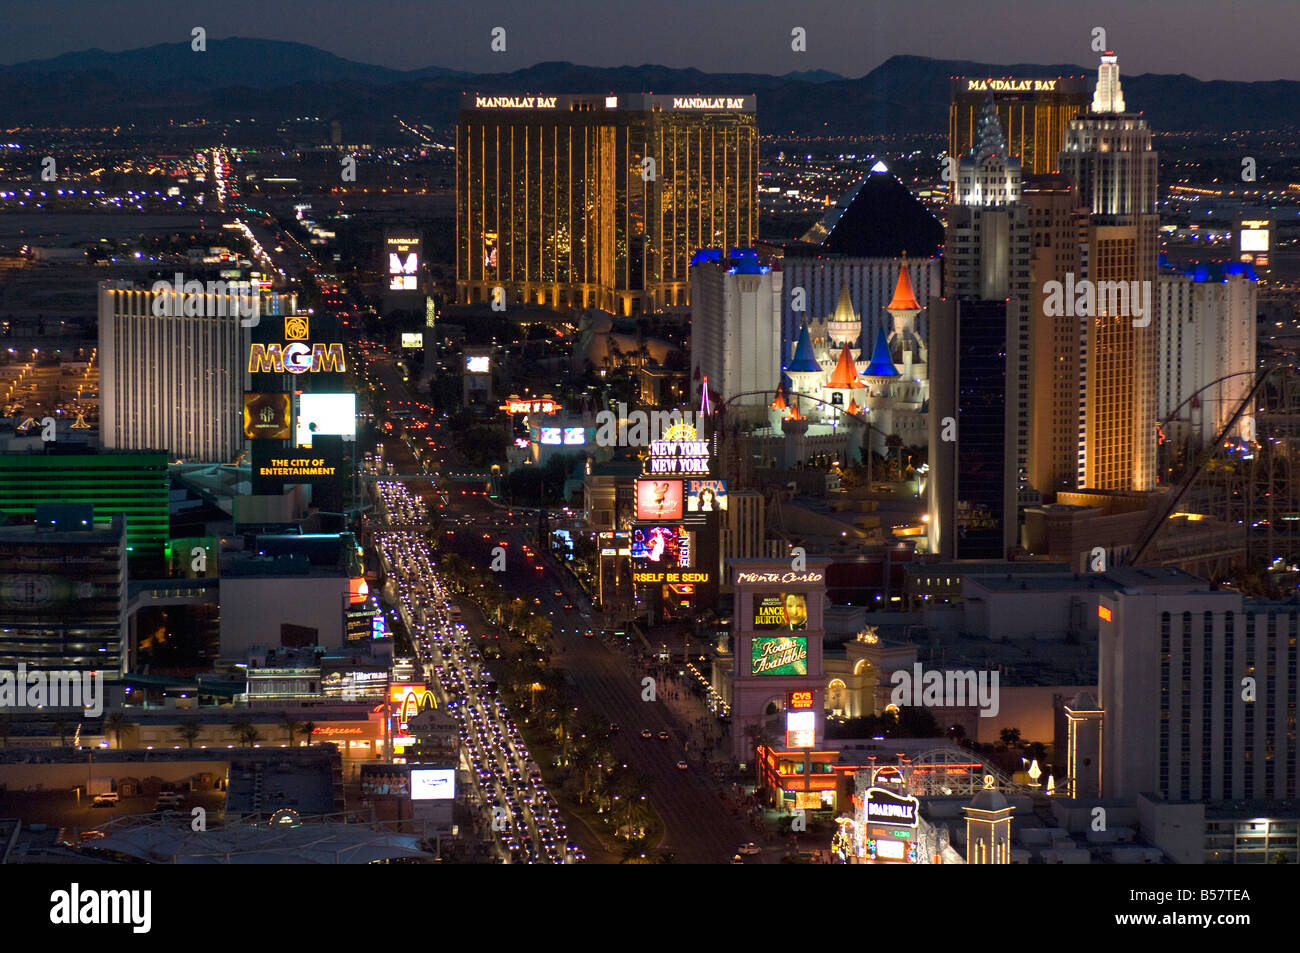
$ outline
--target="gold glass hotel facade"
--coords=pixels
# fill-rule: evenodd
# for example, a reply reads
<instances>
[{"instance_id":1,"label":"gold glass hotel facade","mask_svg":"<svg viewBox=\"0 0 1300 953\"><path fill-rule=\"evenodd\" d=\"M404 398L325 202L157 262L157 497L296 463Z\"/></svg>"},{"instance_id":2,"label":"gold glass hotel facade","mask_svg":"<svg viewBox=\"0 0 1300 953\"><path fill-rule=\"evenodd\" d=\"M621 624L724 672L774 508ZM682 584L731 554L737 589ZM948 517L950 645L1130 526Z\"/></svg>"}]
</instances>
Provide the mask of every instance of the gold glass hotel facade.
<instances>
[{"instance_id":1,"label":"gold glass hotel facade","mask_svg":"<svg viewBox=\"0 0 1300 953\"><path fill-rule=\"evenodd\" d=\"M464 95L457 130L457 298L460 303L491 302L494 288L503 287L507 302L598 308L625 315L688 305L688 261L700 247L750 247L758 237L758 143L754 96L587 95L507 96Z\"/></svg>"},{"instance_id":2,"label":"gold glass hotel facade","mask_svg":"<svg viewBox=\"0 0 1300 953\"><path fill-rule=\"evenodd\" d=\"M1064 148L1067 129L1071 120L1088 111L1089 85L1086 77L1064 77L1031 79L976 77L956 77L952 79L949 124L949 155L960 159L970 151L977 138L979 121L986 99L991 96L995 104L1010 154L1020 160L1024 174L1043 175L1059 171L1057 163L1059 153Z\"/></svg>"}]
</instances>

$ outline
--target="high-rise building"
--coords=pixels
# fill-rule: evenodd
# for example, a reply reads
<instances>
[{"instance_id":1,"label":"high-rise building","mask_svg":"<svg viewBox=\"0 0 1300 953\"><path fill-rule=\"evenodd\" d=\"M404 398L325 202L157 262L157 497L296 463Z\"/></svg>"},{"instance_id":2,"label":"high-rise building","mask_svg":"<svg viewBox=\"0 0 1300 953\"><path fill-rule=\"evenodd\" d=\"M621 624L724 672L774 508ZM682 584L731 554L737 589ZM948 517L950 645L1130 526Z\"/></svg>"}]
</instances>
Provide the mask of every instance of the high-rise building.
<instances>
[{"instance_id":1,"label":"high-rise building","mask_svg":"<svg viewBox=\"0 0 1300 953\"><path fill-rule=\"evenodd\" d=\"M1028 378L1029 432L1027 484L1038 492L1047 495L1074 487L1077 483L1079 424L1082 411L1080 396L1080 348L1083 321L1063 308L1052 314L1045 306L1051 281L1065 283L1068 275L1081 274L1081 231L1085 218L1078 206L1078 192L1066 175L1026 176L1021 194L1028 209L1031 242L1028 341Z\"/></svg>"},{"instance_id":2,"label":"high-rise building","mask_svg":"<svg viewBox=\"0 0 1300 953\"><path fill-rule=\"evenodd\" d=\"M1188 576L1185 584L1122 589L1102 597L1099 610L1100 703L1105 712L1102 789L1104 797L1133 797L1145 793L1166 801L1278 801L1295 799L1300 752L1293 723L1297 699L1296 642L1300 629L1300 612L1295 605L1244 602L1241 593L1214 589ZM1251 691L1243 691L1243 672L1252 675ZM1235 805L1249 816L1250 804Z\"/></svg>"},{"instance_id":3,"label":"high-rise building","mask_svg":"<svg viewBox=\"0 0 1300 953\"><path fill-rule=\"evenodd\" d=\"M752 247L758 235L758 141L754 96L571 95L514 97L465 94L457 128L457 298L463 303L491 301L494 287L502 286L508 302L601 308L621 315L688 305L689 260L698 247Z\"/></svg>"},{"instance_id":4,"label":"high-rise building","mask_svg":"<svg viewBox=\"0 0 1300 953\"><path fill-rule=\"evenodd\" d=\"M945 298L931 302L929 432L929 550L948 559L1004 559L1017 542L1018 527L1016 465L1016 402L1006 396L1015 393L1014 339L1018 333L1019 315L1012 301Z\"/></svg>"},{"instance_id":5,"label":"high-rise building","mask_svg":"<svg viewBox=\"0 0 1300 953\"><path fill-rule=\"evenodd\" d=\"M949 207L945 262L945 299L931 303L929 435L931 474L930 550L951 559L1005 558L1017 542L1019 492L1028 454L1028 311L1030 271L1030 232L1027 205L1022 201L1021 163L1008 153L993 99L987 96L975 147L958 164L954 203Z\"/></svg>"},{"instance_id":6,"label":"high-rise building","mask_svg":"<svg viewBox=\"0 0 1300 953\"><path fill-rule=\"evenodd\" d=\"M1087 109L1088 97L1086 77L1025 78L953 77L950 110L948 156L959 157L967 154L978 140L980 118L990 95L994 102L1010 155L1019 160L1025 174L1047 174L1058 170L1058 155L1064 145L1066 129L1070 121Z\"/></svg>"},{"instance_id":7,"label":"high-rise building","mask_svg":"<svg viewBox=\"0 0 1300 953\"><path fill-rule=\"evenodd\" d=\"M1006 401L1013 414L1013 433L1008 436L1016 457L1007 476L1018 495L1027 468L1030 422L1028 401L1031 232L1028 207L1022 197L1022 164L1009 153L993 98L987 97L975 146L958 162L954 203L949 207L944 266L945 297L966 301L1003 301L1014 325L1006 338L1007 382Z\"/></svg>"},{"instance_id":8,"label":"high-rise building","mask_svg":"<svg viewBox=\"0 0 1300 953\"><path fill-rule=\"evenodd\" d=\"M1256 279L1243 264L1235 263L1219 266L1198 266L1183 274L1160 274L1155 318L1159 329L1157 414L1166 439L1185 445L1194 452L1210 444L1228 423L1254 385L1256 366ZM1236 435L1254 439L1244 432Z\"/></svg>"},{"instance_id":9,"label":"high-rise building","mask_svg":"<svg viewBox=\"0 0 1300 953\"><path fill-rule=\"evenodd\" d=\"M107 528L93 528L93 507L76 505L56 507L53 519L40 514L37 525L0 527L0 669L14 670L20 662L30 670L74 670L104 673L106 681L117 682L124 671L127 653L124 641L127 595L127 554L126 519L118 514Z\"/></svg>"},{"instance_id":10,"label":"high-rise building","mask_svg":"<svg viewBox=\"0 0 1300 953\"><path fill-rule=\"evenodd\" d=\"M100 421L102 447L111 450L162 450L171 457L197 462L228 462L243 449L243 394L246 388L251 321L241 310L245 299L237 293L196 292L182 296L170 290L158 293L126 281L100 282L99 297ZM296 311L296 295L260 294L257 321L269 315L282 315Z\"/></svg>"},{"instance_id":11,"label":"high-rise building","mask_svg":"<svg viewBox=\"0 0 1300 953\"><path fill-rule=\"evenodd\" d=\"M758 258L756 254L724 259L718 250L698 252L692 263L691 358L703 381L707 377L709 390L725 401L737 398L731 406L737 408L747 406L765 408L771 397L757 391L774 391L779 384L781 368L780 323L783 271Z\"/></svg>"},{"instance_id":12,"label":"high-rise building","mask_svg":"<svg viewBox=\"0 0 1300 953\"><path fill-rule=\"evenodd\" d=\"M127 550L130 557L154 557L161 560L169 529L168 481L167 456L160 452L104 453L66 454L0 454L0 513L21 519L33 518L37 506L61 503L88 503L94 505L102 526L120 513L126 516Z\"/></svg>"},{"instance_id":13,"label":"high-rise building","mask_svg":"<svg viewBox=\"0 0 1300 953\"><path fill-rule=\"evenodd\" d=\"M1139 115L1110 111L1124 104L1115 56L1108 52L1103 59L1107 88L1097 104L1103 108L1071 121L1059 162L1061 171L1071 176L1088 217L1085 230L1084 273L1095 294L1082 347L1084 412L1081 419L1078 476L1079 487L1102 490L1152 490L1155 485L1156 413L1156 365L1158 333L1152 312L1158 260L1157 155L1153 150L1151 130Z\"/></svg>"}]
</instances>

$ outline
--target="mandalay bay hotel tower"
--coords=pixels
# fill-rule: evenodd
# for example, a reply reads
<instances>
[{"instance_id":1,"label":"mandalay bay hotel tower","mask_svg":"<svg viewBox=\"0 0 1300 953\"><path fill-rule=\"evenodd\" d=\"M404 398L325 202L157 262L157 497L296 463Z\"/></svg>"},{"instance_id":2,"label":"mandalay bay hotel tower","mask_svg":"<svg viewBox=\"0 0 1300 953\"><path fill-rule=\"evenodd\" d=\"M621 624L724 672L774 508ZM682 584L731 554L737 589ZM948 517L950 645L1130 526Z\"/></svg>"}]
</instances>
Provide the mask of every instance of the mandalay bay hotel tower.
<instances>
[{"instance_id":1,"label":"mandalay bay hotel tower","mask_svg":"<svg viewBox=\"0 0 1300 953\"><path fill-rule=\"evenodd\" d=\"M460 303L490 302L495 288L502 287L506 302L600 309L623 315L687 306L689 261L698 248L752 246L758 235L758 142L754 95L541 95L509 96L464 94L457 131L457 298Z\"/></svg>"}]
</instances>

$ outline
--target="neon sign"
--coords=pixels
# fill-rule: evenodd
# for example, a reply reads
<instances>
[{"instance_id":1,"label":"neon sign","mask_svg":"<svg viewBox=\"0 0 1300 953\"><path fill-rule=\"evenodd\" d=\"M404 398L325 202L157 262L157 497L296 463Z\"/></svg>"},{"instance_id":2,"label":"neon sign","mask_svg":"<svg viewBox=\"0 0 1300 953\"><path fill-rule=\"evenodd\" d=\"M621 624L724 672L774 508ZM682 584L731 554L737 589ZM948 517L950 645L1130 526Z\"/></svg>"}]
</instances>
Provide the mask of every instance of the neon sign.
<instances>
[{"instance_id":1,"label":"neon sign","mask_svg":"<svg viewBox=\"0 0 1300 953\"><path fill-rule=\"evenodd\" d=\"M342 343L318 343L311 345L298 341L282 345L278 343L265 344L255 343L250 346L248 373L290 373L295 375L310 372L345 373L347 369Z\"/></svg>"}]
</instances>

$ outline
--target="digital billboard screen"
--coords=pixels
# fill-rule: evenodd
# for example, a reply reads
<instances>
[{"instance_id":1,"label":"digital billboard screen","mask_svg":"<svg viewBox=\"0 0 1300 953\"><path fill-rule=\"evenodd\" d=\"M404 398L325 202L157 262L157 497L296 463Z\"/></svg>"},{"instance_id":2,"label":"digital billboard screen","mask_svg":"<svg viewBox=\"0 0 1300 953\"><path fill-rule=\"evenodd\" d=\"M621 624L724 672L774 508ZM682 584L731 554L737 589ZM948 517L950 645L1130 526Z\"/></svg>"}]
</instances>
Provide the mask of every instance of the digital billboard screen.
<instances>
[{"instance_id":1,"label":"digital billboard screen","mask_svg":"<svg viewBox=\"0 0 1300 953\"><path fill-rule=\"evenodd\" d=\"M490 373L490 357L487 355L472 355L465 358L466 372L473 373L483 374Z\"/></svg>"},{"instance_id":2,"label":"digital billboard screen","mask_svg":"<svg viewBox=\"0 0 1300 953\"><path fill-rule=\"evenodd\" d=\"M757 637L752 640L751 653L751 675L800 676L807 675L807 638L802 636L793 637Z\"/></svg>"},{"instance_id":3,"label":"digital billboard screen","mask_svg":"<svg viewBox=\"0 0 1300 953\"><path fill-rule=\"evenodd\" d=\"M409 766L392 764L360 764L360 783L362 796L372 798L388 798L411 799L411 772Z\"/></svg>"},{"instance_id":4,"label":"digital billboard screen","mask_svg":"<svg viewBox=\"0 0 1300 953\"><path fill-rule=\"evenodd\" d=\"M1244 252L1267 252L1269 248L1269 234L1267 229L1242 229L1240 233L1240 249Z\"/></svg>"},{"instance_id":5,"label":"digital billboard screen","mask_svg":"<svg viewBox=\"0 0 1300 953\"><path fill-rule=\"evenodd\" d=\"M635 527L632 532L631 554L637 568L687 568L691 565L690 534L680 527L666 526Z\"/></svg>"},{"instance_id":6,"label":"digital billboard screen","mask_svg":"<svg viewBox=\"0 0 1300 953\"><path fill-rule=\"evenodd\" d=\"M792 630L806 630L807 626L807 593L775 593L771 594L755 594L754 599L753 628L776 628Z\"/></svg>"},{"instance_id":7,"label":"digital billboard screen","mask_svg":"<svg viewBox=\"0 0 1300 953\"><path fill-rule=\"evenodd\" d=\"M400 342L402 348L413 349L423 348L423 332L402 332Z\"/></svg>"},{"instance_id":8,"label":"digital billboard screen","mask_svg":"<svg viewBox=\"0 0 1300 953\"><path fill-rule=\"evenodd\" d=\"M814 711L789 711L786 717L786 748L811 748L815 746L816 723L816 716Z\"/></svg>"},{"instance_id":9,"label":"digital billboard screen","mask_svg":"<svg viewBox=\"0 0 1300 953\"><path fill-rule=\"evenodd\" d=\"M683 484L681 480L638 480L636 484L636 519L641 520L677 520L683 517Z\"/></svg>"},{"instance_id":10,"label":"digital billboard screen","mask_svg":"<svg viewBox=\"0 0 1300 953\"><path fill-rule=\"evenodd\" d=\"M243 402L244 437L254 440L270 439L281 440L288 439L290 435L290 394L284 393L245 392Z\"/></svg>"},{"instance_id":11,"label":"digital billboard screen","mask_svg":"<svg viewBox=\"0 0 1300 953\"><path fill-rule=\"evenodd\" d=\"M299 399L299 411L296 434L296 443L301 447L311 447L313 436L336 435L350 440L356 437L356 394L303 393Z\"/></svg>"},{"instance_id":12,"label":"digital billboard screen","mask_svg":"<svg viewBox=\"0 0 1300 953\"><path fill-rule=\"evenodd\" d=\"M702 512L726 511L728 507L727 500L727 488L726 481L720 480L688 480L686 484L686 510L691 513Z\"/></svg>"},{"instance_id":13,"label":"digital billboard screen","mask_svg":"<svg viewBox=\"0 0 1300 953\"><path fill-rule=\"evenodd\" d=\"M420 252L420 243L419 238L390 237L386 239L387 265L390 291L418 291L418 276Z\"/></svg>"},{"instance_id":14,"label":"digital billboard screen","mask_svg":"<svg viewBox=\"0 0 1300 953\"><path fill-rule=\"evenodd\" d=\"M410 771L410 792L412 800L452 800L455 795L455 773L453 769L436 769L412 767Z\"/></svg>"}]
</instances>

